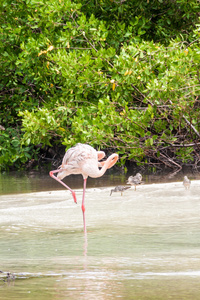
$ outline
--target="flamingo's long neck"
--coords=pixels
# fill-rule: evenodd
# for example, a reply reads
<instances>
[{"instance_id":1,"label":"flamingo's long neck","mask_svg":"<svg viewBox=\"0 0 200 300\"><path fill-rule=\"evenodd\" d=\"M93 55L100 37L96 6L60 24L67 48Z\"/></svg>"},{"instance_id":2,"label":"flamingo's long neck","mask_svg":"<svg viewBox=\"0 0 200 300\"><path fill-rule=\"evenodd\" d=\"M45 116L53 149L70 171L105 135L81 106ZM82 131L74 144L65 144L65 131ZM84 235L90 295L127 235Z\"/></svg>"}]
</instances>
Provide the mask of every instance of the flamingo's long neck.
<instances>
[{"instance_id":1,"label":"flamingo's long neck","mask_svg":"<svg viewBox=\"0 0 200 300\"><path fill-rule=\"evenodd\" d=\"M98 171L95 177L101 177L105 173L107 169L111 168L117 161L119 157L117 153L116 155L115 153L111 155L110 155L106 161L102 162L102 166L103 165L101 169L99 170Z\"/></svg>"}]
</instances>

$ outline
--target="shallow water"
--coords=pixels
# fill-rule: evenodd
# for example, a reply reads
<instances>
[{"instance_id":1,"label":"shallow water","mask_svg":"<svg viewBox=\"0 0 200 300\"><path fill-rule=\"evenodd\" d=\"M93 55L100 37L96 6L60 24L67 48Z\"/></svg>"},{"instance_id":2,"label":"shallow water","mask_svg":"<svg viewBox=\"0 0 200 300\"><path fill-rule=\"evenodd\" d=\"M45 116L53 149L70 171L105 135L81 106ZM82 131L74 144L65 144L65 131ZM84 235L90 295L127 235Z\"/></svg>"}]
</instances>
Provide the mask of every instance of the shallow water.
<instances>
[{"instance_id":1,"label":"shallow water","mask_svg":"<svg viewBox=\"0 0 200 300\"><path fill-rule=\"evenodd\" d=\"M199 299L200 267L200 180L193 180L190 190L185 190L181 182L171 182L159 184L147 183L137 187L136 191L132 188L122 194L114 193L110 196L112 178L108 179L104 187L95 187L95 182L91 180L86 195L86 212L87 236L84 235L81 207L82 189L76 189L78 204L74 203L70 192L62 188L56 191L54 180L49 191L37 192L37 186L45 186L44 182L50 179L38 178L34 184L29 177L24 184L24 178L14 186L14 179L10 181L11 189L10 194L6 192L0 196L0 270L4 272L0 274L0 300L16 299L36 299L40 300L53 299L173 299ZM26 193L28 184L32 193ZM114 182L124 181L118 177ZM8 187L10 182L4 176ZM12 274L7 277L7 271Z\"/></svg>"}]
</instances>

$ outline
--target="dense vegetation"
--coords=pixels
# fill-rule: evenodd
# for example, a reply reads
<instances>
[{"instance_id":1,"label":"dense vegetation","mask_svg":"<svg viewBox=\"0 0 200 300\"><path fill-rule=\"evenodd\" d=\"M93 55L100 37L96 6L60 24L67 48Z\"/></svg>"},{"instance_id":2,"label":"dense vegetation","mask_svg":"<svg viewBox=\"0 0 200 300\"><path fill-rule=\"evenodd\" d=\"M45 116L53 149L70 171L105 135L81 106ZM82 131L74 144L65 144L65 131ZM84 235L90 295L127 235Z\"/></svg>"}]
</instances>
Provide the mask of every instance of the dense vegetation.
<instances>
[{"instance_id":1,"label":"dense vegetation","mask_svg":"<svg viewBox=\"0 0 200 300\"><path fill-rule=\"evenodd\" d=\"M200 86L200 5L198 0L139 0L132 1L120 0L95 0L91 1L47 0L2 0L0 7L0 65L1 69L0 92L0 169L19 168L43 158L56 159L55 150L61 145L69 147L78 142L87 143L95 147L110 151L115 151L120 154L120 163L124 164L126 160L155 166L159 164L180 169L183 164L188 164L198 168L200 159L200 100L199 96Z\"/></svg>"}]
</instances>

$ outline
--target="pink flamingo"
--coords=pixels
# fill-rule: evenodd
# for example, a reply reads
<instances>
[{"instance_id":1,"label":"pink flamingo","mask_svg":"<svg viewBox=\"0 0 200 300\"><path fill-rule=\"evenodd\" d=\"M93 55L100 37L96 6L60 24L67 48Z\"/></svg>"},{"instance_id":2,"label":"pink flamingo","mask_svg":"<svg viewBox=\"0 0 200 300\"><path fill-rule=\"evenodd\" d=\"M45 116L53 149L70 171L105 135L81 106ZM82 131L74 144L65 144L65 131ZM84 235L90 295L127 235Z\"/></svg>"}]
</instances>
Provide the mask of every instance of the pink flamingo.
<instances>
[{"instance_id":1,"label":"pink flamingo","mask_svg":"<svg viewBox=\"0 0 200 300\"><path fill-rule=\"evenodd\" d=\"M76 195L74 191L63 182L61 180L65 177L71 174L82 174L84 181L82 201L82 207L84 228L84 232L86 233L85 212L85 197L86 183L88 176L95 178L101 177L105 173L107 169L111 168L116 162L118 159L118 154L115 153L109 156L107 160L100 162L101 159L105 157L105 153L102 151L97 151L92 147L90 145L78 143L78 144L71 148L67 150L63 158L62 164L58 170L49 171L50 176L59 182L65 187L71 191L75 203L77 203ZM58 173L57 177L53 174Z\"/></svg>"}]
</instances>

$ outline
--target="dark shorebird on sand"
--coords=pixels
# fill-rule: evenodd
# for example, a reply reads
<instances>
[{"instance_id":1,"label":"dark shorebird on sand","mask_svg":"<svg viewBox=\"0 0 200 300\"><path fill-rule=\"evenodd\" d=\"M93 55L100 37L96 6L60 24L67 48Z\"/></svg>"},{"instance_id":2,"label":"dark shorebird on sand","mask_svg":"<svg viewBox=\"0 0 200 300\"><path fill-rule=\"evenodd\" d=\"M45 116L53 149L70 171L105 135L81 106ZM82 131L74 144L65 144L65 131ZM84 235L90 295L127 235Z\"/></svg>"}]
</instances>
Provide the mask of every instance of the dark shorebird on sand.
<instances>
[{"instance_id":1,"label":"dark shorebird on sand","mask_svg":"<svg viewBox=\"0 0 200 300\"><path fill-rule=\"evenodd\" d=\"M117 186L113 189L111 189L110 196L112 195L112 192L121 192L121 196L122 196L124 191L130 188L131 187L123 186Z\"/></svg>"}]
</instances>

